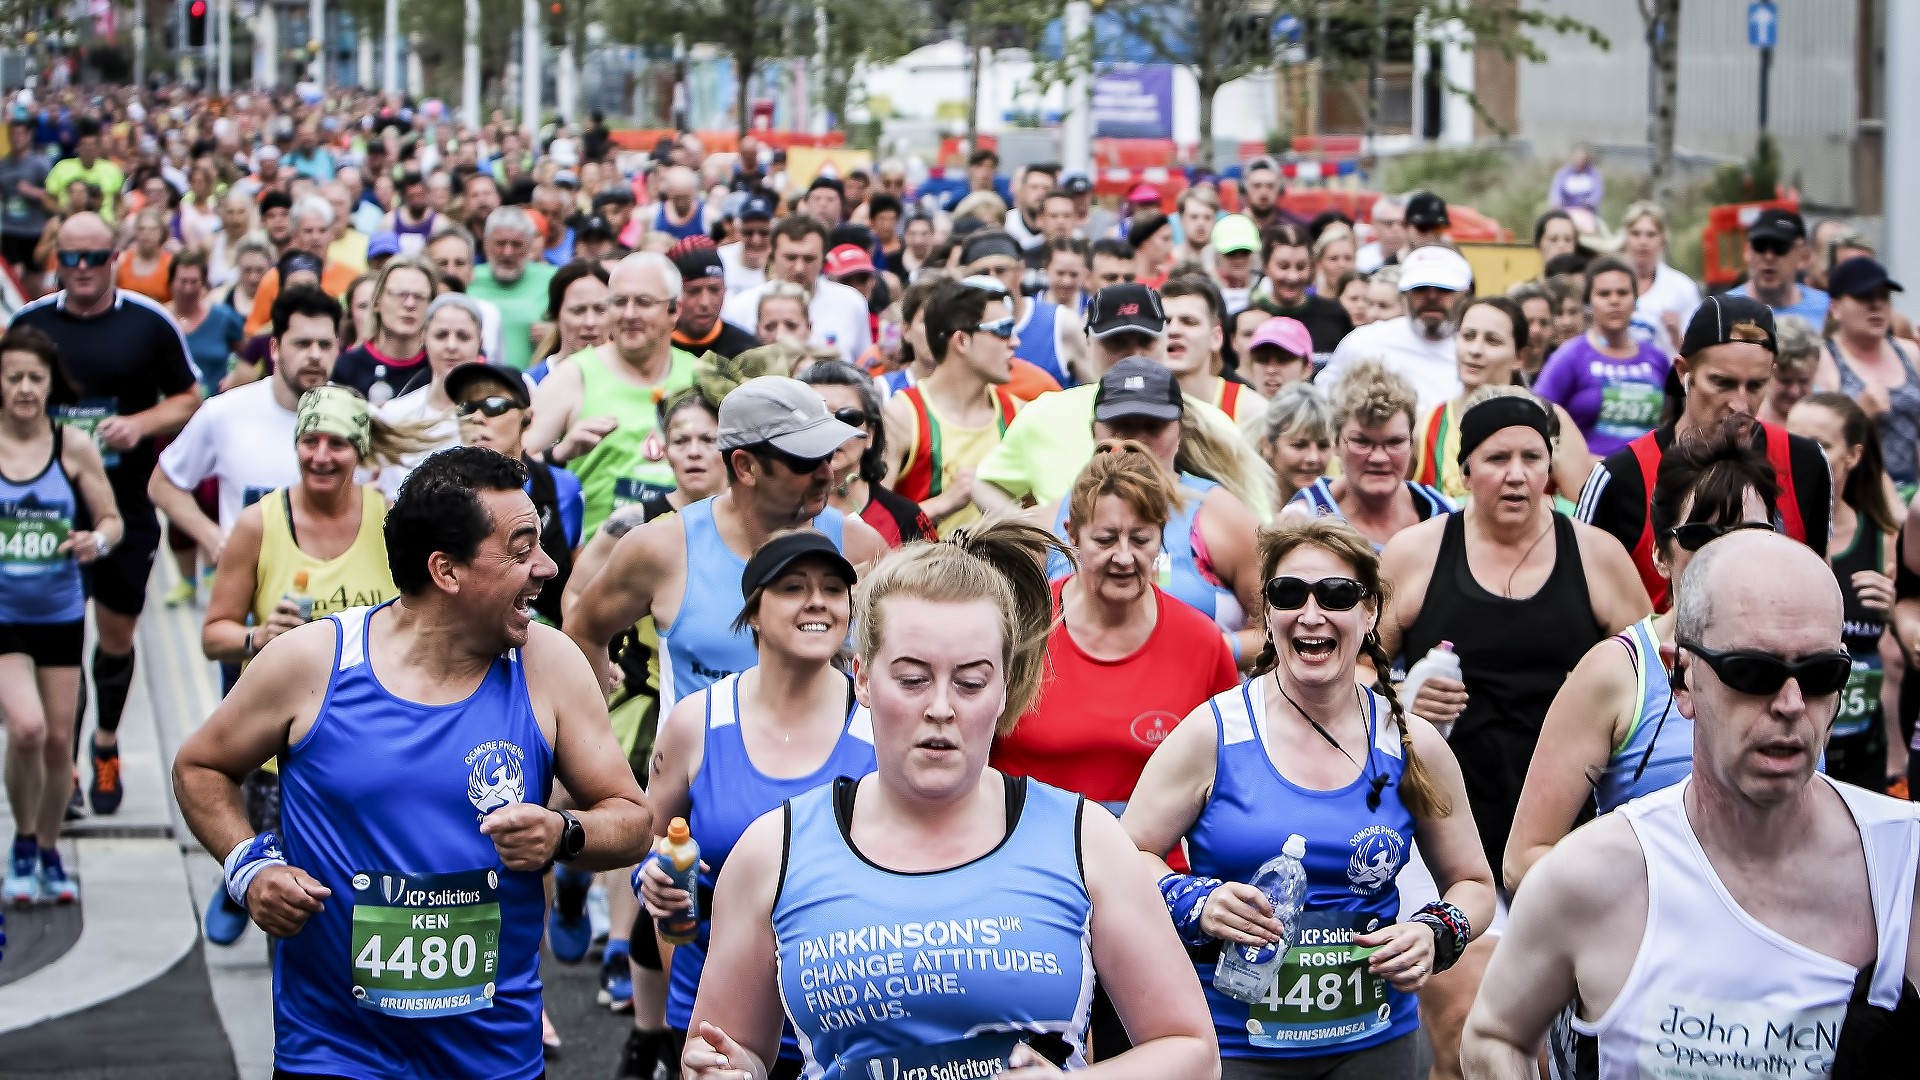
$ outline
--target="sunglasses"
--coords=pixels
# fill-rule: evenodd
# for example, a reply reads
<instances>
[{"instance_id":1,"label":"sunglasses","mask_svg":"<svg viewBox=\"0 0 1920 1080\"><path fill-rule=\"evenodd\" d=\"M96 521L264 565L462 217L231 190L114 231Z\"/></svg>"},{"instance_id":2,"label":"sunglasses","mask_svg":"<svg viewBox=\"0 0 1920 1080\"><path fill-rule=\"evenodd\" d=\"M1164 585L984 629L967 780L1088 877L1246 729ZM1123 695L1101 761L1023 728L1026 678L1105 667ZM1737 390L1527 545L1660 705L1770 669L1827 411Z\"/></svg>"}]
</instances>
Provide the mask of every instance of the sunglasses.
<instances>
[{"instance_id":1,"label":"sunglasses","mask_svg":"<svg viewBox=\"0 0 1920 1080\"><path fill-rule=\"evenodd\" d=\"M62 249L57 255L59 265L65 268L76 268L83 265L93 268L103 267L111 260L112 252L107 249L72 250Z\"/></svg>"},{"instance_id":2,"label":"sunglasses","mask_svg":"<svg viewBox=\"0 0 1920 1080\"><path fill-rule=\"evenodd\" d=\"M977 324L974 328L974 332L988 334L1004 340L1012 338L1015 328L1015 317L1007 316L994 320Z\"/></svg>"},{"instance_id":3,"label":"sunglasses","mask_svg":"<svg viewBox=\"0 0 1920 1080\"><path fill-rule=\"evenodd\" d=\"M869 415L863 408L847 407L834 410L832 414L834 418L842 423L855 428L864 429L869 421Z\"/></svg>"},{"instance_id":4,"label":"sunglasses","mask_svg":"<svg viewBox=\"0 0 1920 1080\"><path fill-rule=\"evenodd\" d=\"M1346 611L1354 608L1370 594L1368 588L1360 582L1349 578L1331 577L1310 582L1297 577L1281 576L1270 579L1265 585L1264 596L1269 606L1277 610L1296 610L1304 607L1310 594L1324 611Z\"/></svg>"},{"instance_id":5,"label":"sunglasses","mask_svg":"<svg viewBox=\"0 0 1920 1080\"><path fill-rule=\"evenodd\" d=\"M462 402L455 407L458 416L469 417L478 412L489 418L496 418L510 411L522 408L516 399L505 396L490 396L483 398Z\"/></svg>"},{"instance_id":6,"label":"sunglasses","mask_svg":"<svg viewBox=\"0 0 1920 1080\"><path fill-rule=\"evenodd\" d=\"M1713 651L1693 641L1679 639L1675 645L1701 658L1723 683L1736 692L1754 696L1769 697L1777 693L1790 678L1798 683L1803 694L1809 697L1820 697L1835 694L1844 688L1852 672L1852 657L1844 650L1820 654L1790 662L1768 653L1748 650Z\"/></svg>"},{"instance_id":7,"label":"sunglasses","mask_svg":"<svg viewBox=\"0 0 1920 1080\"><path fill-rule=\"evenodd\" d=\"M779 462L789 471L797 475L811 474L832 460L832 454L815 458L804 458L785 452L770 444L765 444L756 451L767 458Z\"/></svg>"},{"instance_id":8,"label":"sunglasses","mask_svg":"<svg viewBox=\"0 0 1920 1080\"><path fill-rule=\"evenodd\" d=\"M1741 522L1730 525L1723 525L1711 522L1690 522L1674 526L1668 530L1669 534L1682 549L1689 552L1697 552L1708 543L1730 533L1741 531L1776 531L1770 522Z\"/></svg>"},{"instance_id":9,"label":"sunglasses","mask_svg":"<svg viewBox=\"0 0 1920 1080\"><path fill-rule=\"evenodd\" d=\"M1754 252L1774 256L1783 256L1789 252L1793 245L1785 241L1769 238L1767 239L1749 239L1749 245Z\"/></svg>"}]
</instances>

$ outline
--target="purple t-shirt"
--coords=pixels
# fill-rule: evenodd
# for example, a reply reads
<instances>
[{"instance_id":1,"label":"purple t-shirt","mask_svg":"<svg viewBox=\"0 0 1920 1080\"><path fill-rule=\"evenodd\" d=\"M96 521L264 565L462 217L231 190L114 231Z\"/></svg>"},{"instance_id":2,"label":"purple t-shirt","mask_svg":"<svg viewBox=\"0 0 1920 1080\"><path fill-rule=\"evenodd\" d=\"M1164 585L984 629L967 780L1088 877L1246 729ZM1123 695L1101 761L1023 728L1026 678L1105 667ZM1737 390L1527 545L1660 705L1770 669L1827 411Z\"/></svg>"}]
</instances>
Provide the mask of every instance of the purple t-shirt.
<instances>
[{"instance_id":1,"label":"purple t-shirt","mask_svg":"<svg viewBox=\"0 0 1920 1080\"><path fill-rule=\"evenodd\" d=\"M1533 387L1536 395L1562 406L1580 429L1595 457L1604 457L1657 426L1664 401L1665 381L1672 361L1649 343L1639 343L1639 354L1632 360L1618 360L1601 353L1584 333L1560 346L1545 364Z\"/></svg>"}]
</instances>

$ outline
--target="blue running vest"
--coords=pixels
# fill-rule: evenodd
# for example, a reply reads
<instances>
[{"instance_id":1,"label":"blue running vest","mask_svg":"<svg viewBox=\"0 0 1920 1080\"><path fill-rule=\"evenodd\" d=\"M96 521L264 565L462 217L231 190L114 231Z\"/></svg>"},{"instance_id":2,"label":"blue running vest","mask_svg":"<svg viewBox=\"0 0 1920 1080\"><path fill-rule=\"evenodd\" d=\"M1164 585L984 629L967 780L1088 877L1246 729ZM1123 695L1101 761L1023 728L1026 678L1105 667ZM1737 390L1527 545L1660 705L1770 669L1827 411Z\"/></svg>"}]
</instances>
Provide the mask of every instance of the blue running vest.
<instances>
[{"instance_id":1,"label":"blue running vest","mask_svg":"<svg viewBox=\"0 0 1920 1080\"><path fill-rule=\"evenodd\" d=\"M848 836L857 781L837 781L789 800L782 877L772 915L782 1000L800 1044L808 1078L866 1080L877 1069L891 1080L895 1072L869 1058L914 1058L931 1065L1005 1055L1017 1033L1054 1032L1072 1047L1068 1068L1081 1067L1095 979L1090 949L1091 902L1079 867L1080 796L1022 778L1009 778L1009 835L987 855L948 870L904 874L878 868L854 849ZM982 1070L925 1075L988 1076Z\"/></svg>"},{"instance_id":2,"label":"blue running vest","mask_svg":"<svg viewBox=\"0 0 1920 1080\"><path fill-rule=\"evenodd\" d=\"M755 766L747 753L741 727L738 675L732 675L707 688L703 760L689 788L689 825L702 859L711 869L700 874L701 897L708 901L726 859L746 828L761 816L780 807L787 800L843 776L857 779L876 769L870 716L865 707L856 705L846 719L844 732L822 766L806 776L787 778L769 777ZM711 903L703 903L696 941L674 948L666 1015L668 1026L685 1031L689 1024L709 941ZM782 1057L799 1060L798 1048L789 1032L783 1036Z\"/></svg>"},{"instance_id":3,"label":"blue running vest","mask_svg":"<svg viewBox=\"0 0 1920 1080\"><path fill-rule=\"evenodd\" d=\"M1312 510L1316 516L1330 516L1344 521L1344 514L1331 492L1331 479L1322 476L1312 484L1296 493L1288 505L1301 504ZM1452 501L1434 486L1407 481L1406 486L1419 519L1423 521L1457 509ZM1384 549L1384 545L1374 544L1376 554Z\"/></svg>"},{"instance_id":4,"label":"blue running vest","mask_svg":"<svg viewBox=\"0 0 1920 1080\"><path fill-rule=\"evenodd\" d=\"M1186 836L1192 874L1246 883L1293 832L1307 841L1308 894L1296 940L1261 1002L1250 1006L1214 990L1212 960L1195 964L1214 1020L1223 1058L1303 1058L1336 1056L1375 1046L1413 1031L1417 1026L1416 998L1367 973L1365 959L1351 957L1348 937L1395 922L1400 907L1396 879L1410 857L1415 820L1400 798L1397 786L1406 767L1398 732L1382 699L1365 690L1372 741L1365 769L1351 784L1336 790L1313 790L1296 785L1279 772L1264 741L1263 725L1270 675L1215 696L1210 703L1217 731L1217 774L1208 802ZM1366 807L1372 777L1386 777L1378 810Z\"/></svg>"},{"instance_id":5,"label":"blue running vest","mask_svg":"<svg viewBox=\"0 0 1920 1080\"><path fill-rule=\"evenodd\" d=\"M1201 506L1207 492L1219 486L1215 481L1182 472L1178 479L1184 498L1163 529L1162 554L1165 564L1157 575L1157 583L1162 591L1180 600L1210 619L1216 619L1227 610L1238 614L1239 608L1230 591L1208 580L1199 568L1193 545L1193 536ZM1056 551L1049 551L1047 572L1050 580L1057 580L1073 572L1073 567L1064 555ZM1068 503L1063 498L1053 524L1054 534L1071 545L1067 532Z\"/></svg>"},{"instance_id":6,"label":"blue running vest","mask_svg":"<svg viewBox=\"0 0 1920 1080\"><path fill-rule=\"evenodd\" d=\"M80 567L71 555L57 553L58 546L69 538L81 513L77 493L61 463L64 426L53 423L52 450L47 464L33 479L17 482L0 475L0 624L25 625L66 624L84 619L85 600Z\"/></svg>"},{"instance_id":7,"label":"blue running vest","mask_svg":"<svg viewBox=\"0 0 1920 1080\"><path fill-rule=\"evenodd\" d=\"M1054 378L1063 388L1073 384L1057 354L1056 335L1056 323L1059 313L1059 306L1037 297L1030 300L1030 313L1025 325L1018 328L1019 343L1013 355L1035 365Z\"/></svg>"},{"instance_id":8,"label":"blue running vest","mask_svg":"<svg viewBox=\"0 0 1920 1080\"><path fill-rule=\"evenodd\" d=\"M1693 745L1693 721L1671 706L1671 687L1652 627L1655 616L1649 615L1614 637L1629 650L1636 676L1636 716L1624 741L1612 751L1595 788L1596 811L1606 813L1627 802L1674 784L1690 775ZM1647 766L1636 782L1634 775L1645 761Z\"/></svg>"},{"instance_id":9,"label":"blue running vest","mask_svg":"<svg viewBox=\"0 0 1920 1080\"><path fill-rule=\"evenodd\" d=\"M407 1080L429 1076L529 1080L542 1072L540 952L546 909L541 873L506 871L492 842L477 829L482 816L512 802L546 803L552 779L552 751L534 715L517 649L498 658L475 692L462 702L432 707L397 698L382 687L369 659L368 631L375 607L330 615L337 632L335 663L326 699L311 730L281 756L282 840L287 859L333 891L320 911L274 952L276 1066L288 1072L351 1076L363 1080Z\"/></svg>"},{"instance_id":10,"label":"blue running vest","mask_svg":"<svg viewBox=\"0 0 1920 1080\"><path fill-rule=\"evenodd\" d=\"M747 562L728 548L713 521L712 497L688 505L680 511L685 542L685 591L672 625L658 629L660 645L666 660L661 667L660 699L663 715L678 699L758 664L757 649L748 631L735 632L731 626L745 606L739 585ZM831 539L836 548L844 550L844 517L828 506L810 524Z\"/></svg>"}]
</instances>

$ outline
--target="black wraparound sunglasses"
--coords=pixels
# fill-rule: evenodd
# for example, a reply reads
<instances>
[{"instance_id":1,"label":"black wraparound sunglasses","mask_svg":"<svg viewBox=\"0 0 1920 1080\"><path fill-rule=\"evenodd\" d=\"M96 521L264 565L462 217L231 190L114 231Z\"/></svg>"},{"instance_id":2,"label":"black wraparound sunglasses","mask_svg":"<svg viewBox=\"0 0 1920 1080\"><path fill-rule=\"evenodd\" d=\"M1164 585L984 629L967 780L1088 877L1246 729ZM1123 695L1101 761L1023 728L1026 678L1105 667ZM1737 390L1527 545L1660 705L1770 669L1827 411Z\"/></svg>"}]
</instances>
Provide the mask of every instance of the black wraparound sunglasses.
<instances>
[{"instance_id":1,"label":"black wraparound sunglasses","mask_svg":"<svg viewBox=\"0 0 1920 1080\"><path fill-rule=\"evenodd\" d=\"M102 267L111 260L112 251L107 249L79 250L64 249L57 252L57 259L60 266L71 269L83 265L94 268Z\"/></svg>"},{"instance_id":2,"label":"black wraparound sunglasses","mask_svg":"<svg viewBox=\"0 0 1920 1080\"><path fill-rule=\"evenodd\" d=\"M1267 602L1275 610L1295 610L1304 607L1310 594L1323 610L1344 611L1354 609L1368 594L1368 588L1360 582L1349 578L1329 577L1310 582L1299 577L1280 576L1269 579L1263 591Z\"/></svg>"},{"instance_id":3,"label":"black wraparound sunglasses","mask_svg":"<svg viewBox=\"0 0 1920 1080\"><path fill-rule=\"evenodd\" d=\"M1697 552L1708 543L1730 533L1741 531L1777 531L1771 523L1747 521L1726 525L1710 522L1690 522L1671 527L1667 532L1681 548L1689 552Z\"/></svg>"},{"instance_id":4,"label":"black wraparound sunglasses","mask_svg":"<svg viewBox=\"0 0 1920 1080\"><path fill-rule=\"evenodd\" d=\"M496 418L511 410L522 408L516 399L506 396L489 396L484 398L461 402L456 408L457 415L464 417L470 416L477 412L484 414L487 418Z\"/></svg>"},{"instance_id":5,"label":"black wraparound sunglasses","mask_svg":"<svg viewBox=\"0 0 1920 1080\"><path fill-rule=\"evenodd\" d=\"M1713 650L1686 639L1678 639L1675 645L1699 657L1727 687L1739 693L1757 696L1772 696L1782 688L1788 679L1796 680L1804 696L1819 697L1837 693L1845 687L1852 670L1852 658L1844 649L1789 661L1765 652L1749 650Z\"/></svg>"}]
</instances>

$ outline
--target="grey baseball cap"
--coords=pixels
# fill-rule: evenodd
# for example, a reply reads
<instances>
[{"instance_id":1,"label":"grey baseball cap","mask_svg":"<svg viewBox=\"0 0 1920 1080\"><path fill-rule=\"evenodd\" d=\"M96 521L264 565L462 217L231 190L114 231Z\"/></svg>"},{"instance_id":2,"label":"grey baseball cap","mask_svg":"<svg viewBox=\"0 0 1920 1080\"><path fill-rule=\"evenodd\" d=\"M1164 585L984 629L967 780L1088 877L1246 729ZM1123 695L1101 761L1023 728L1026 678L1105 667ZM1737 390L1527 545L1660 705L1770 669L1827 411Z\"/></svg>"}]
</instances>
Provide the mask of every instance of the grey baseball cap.
<instances>
[{"instance_id":1,"label":"grey baseball cap","mask_svg":"<svg viewBox=\"0 0 1920 1080\"><path fill-rule=\"evenodd\" d=\"M767 444L796 458L825 458L851 439L862 437L863 432L832 417L814 388L794 379L781 376L763 376L751 379L726 395L719 408L719 449L723 451Z\"/></svg>"}]
</instances>

